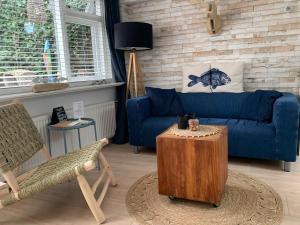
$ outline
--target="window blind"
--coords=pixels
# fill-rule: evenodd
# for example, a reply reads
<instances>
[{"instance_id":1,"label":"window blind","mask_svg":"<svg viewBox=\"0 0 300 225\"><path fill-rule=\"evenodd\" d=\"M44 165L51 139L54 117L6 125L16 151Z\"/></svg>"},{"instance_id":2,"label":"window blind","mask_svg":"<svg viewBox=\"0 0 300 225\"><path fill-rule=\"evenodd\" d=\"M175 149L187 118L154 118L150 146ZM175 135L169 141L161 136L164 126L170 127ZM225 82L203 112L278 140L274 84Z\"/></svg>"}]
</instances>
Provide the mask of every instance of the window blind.
<instances>
[{"instance_id":1,"label":"window blind","mask_svg":"<svg viewBox=\"0 0 300 225\"><path fill-rule=\"evenodd\" d=\"M59 75L59 67L57 58L54 27L52 15L48 8L49 1L45 0L33 0L36 1L40 1L39 7L43 7L40 11L41 20L35 15L33 15L35 20L34 23L31 18L30 13L37 12L37 9L31 10L32 5L30 3L31 0L26 1L14 0L0 0L0 88L9 87L27 86L32 84L32 79L36 77L50 76L50 74L55 76Z\"/></svg>"},{"instance_id":2,"label":"window blind","mask_svg":"<svg viewBox=\"0 0 300 225\"><path fill-rule=\"evenodd\" d=\"M94 56L92 38L92 30L90 26L75 24L67 23L67 32L69 51L70 58L71 76L95 76L96 70L95 72Z\"/></svg>"}]
</instances>

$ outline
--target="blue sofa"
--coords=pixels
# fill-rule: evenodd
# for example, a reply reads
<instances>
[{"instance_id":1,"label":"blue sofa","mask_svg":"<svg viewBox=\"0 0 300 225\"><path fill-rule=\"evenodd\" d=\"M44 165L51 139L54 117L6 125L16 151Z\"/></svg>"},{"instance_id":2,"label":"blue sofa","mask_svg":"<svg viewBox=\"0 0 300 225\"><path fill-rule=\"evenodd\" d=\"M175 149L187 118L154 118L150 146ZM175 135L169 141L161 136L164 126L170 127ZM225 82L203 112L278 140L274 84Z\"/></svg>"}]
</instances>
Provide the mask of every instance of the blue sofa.
<instances>
[{"instance_id":1,"label":"blue sofa","mask_svg":"<svg viewBox=\"0 0 300 225\"><path fill-rule=\"evenodd\" d=\"M299 107L298 99L293 94L285 93L274 102L272 121L267 123L244 119L240 119L239 117L242 106L247 100L247 96L252 92L246 92L242 93L177 93L183 107L184 113L189 114L195 113L199 119L201 124L227 125L229 133L228 139L229 147L229 155L233 156L255 158L277 160L284 160L285 170L289 170L290 162L296 161L298 145ZM156 136L165 130L171 125L177 122L177 116L167 116L159 117L151 115L151 102L149 97L145 96L128 100L127 106L128 111L129 140L131 145L137 146L156 147ZM245 104L252 104L250 102Z\"/></svg>"}]
</instances>

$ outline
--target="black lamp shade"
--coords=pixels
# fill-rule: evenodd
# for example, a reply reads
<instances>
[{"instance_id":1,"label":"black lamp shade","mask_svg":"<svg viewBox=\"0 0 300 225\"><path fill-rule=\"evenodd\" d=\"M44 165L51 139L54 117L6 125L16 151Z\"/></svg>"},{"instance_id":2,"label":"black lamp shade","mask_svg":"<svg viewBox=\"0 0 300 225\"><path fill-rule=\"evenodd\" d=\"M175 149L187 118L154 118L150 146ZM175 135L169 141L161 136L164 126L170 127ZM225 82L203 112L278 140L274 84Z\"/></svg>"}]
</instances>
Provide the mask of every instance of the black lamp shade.
<instances>
[{"instance_id":1,"label":"black lamp shade","mask_svg":"<svg viewBox=\"0 0 300 225\"><path fill-rule=\"evenodd\" d=\"M152 49L153 45L152 39L153 39L152 25L147 23L137 22L122 22L124 23L119 23L114 25L115 44L115 48L121 50L147 50Z\"/></svg>"}]
</instances>

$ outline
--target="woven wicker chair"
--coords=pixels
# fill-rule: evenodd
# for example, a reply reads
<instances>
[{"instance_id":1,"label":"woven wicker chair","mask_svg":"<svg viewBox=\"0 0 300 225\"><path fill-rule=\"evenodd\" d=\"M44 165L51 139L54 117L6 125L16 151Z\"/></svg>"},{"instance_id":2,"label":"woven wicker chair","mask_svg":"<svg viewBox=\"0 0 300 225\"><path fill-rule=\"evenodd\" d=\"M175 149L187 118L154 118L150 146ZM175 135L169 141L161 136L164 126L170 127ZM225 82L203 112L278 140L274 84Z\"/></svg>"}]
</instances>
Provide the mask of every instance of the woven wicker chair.
<instances>
[{"instance_id":1,"label":"woven wicker chair","mask_svg":"<svg viewBox=\"0 0 300 225\"><path fill-rule=\"evenodd\" d=\"M107 161L101 152L102 149L108 142L106 138L94 144L77 151L52 159L39 134L31 118L24 107L21 103L13 103L0 107L0 172L6 181L7 193L0 198L0 208L7 206L18 201L29 197L38 192L44 191L53 186L70 180L76 178L89 207L98 223L104 222L105 218L100 206L108 189L109 184L116 186L117 182L115 177ZM47 161L30 171L20 176L16 177L15 172L24 162L28 160L36 153L41 150ZM101 168L100 176L91 187L83 175L86 171L90 171L94 169L98 158L100 160ZM96 201L94 195L99 185L104 178L105 180L101 193Z\"/></svg>"}]
</instances>

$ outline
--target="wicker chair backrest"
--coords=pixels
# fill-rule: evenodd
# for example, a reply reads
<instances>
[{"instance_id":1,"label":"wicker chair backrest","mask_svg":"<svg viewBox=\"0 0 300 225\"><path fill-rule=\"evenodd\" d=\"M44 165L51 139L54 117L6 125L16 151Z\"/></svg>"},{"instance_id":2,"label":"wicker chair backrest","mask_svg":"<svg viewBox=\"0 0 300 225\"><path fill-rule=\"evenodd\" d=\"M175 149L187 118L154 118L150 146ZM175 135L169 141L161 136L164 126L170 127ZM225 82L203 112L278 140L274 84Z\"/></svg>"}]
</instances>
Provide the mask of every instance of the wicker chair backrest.
<instances>
[{"instance_id":1,"label":"wicker chair backrest","mask_svg":"<svg viewBox=\"0 0 300 225\"><path fill-rule=\"evenodd\" d=\"M35 153L42 149L43 143L41 137L30 116L23 105L18 103L11 104L0 106L0 173L4 173L8 171L16 168L32 157Z\"/></svg>"}]
</instances>

